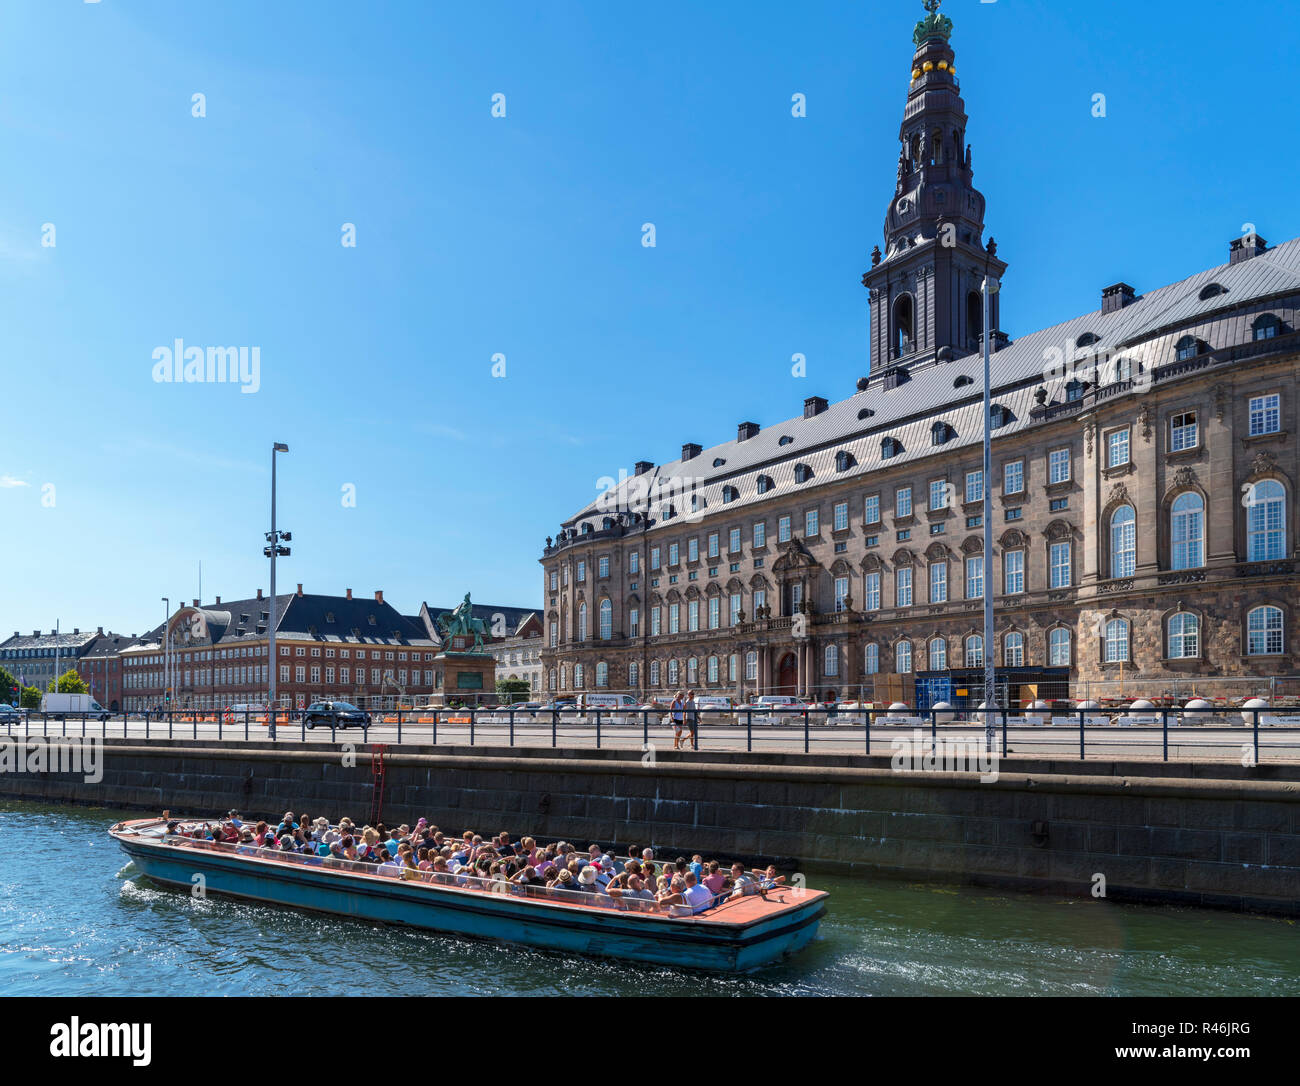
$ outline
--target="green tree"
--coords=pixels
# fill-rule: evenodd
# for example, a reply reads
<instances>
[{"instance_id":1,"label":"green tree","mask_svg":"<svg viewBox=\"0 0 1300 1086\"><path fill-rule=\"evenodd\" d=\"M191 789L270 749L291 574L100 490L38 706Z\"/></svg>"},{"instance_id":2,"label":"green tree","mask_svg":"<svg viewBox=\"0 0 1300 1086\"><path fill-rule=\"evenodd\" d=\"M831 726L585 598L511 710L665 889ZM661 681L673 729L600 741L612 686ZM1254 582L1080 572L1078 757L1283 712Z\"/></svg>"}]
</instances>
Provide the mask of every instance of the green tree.
<instances>
[{"instance_id":1,"label":"green tree","mask_svg":"<svg viewBox=\"0 0 1300 1086\"><path fill-rule=\"evenodd\" d=\"M15 691L19 684L16 677L4 667L0 665L0 702L14 704L18 701Z\"/></svg>"},{"instance_id":2,"label":"green tree","mask_svg":"<svg viewBox=\"0 0 1300 1086\"><path fill-rule=\"evenodd\" d=\"M20 707L28 709L39 709L41 702L41 692L37 686L26 686L21 689L20 698Z\"/></svg>"},{"instance_id":3,"label":"green tree","mask_svg":"<svg viewBox=\"0 0 1300 1086\"><path fill-rule=\"evenodd\" d=\"M502 700L507 703L526 701L531 689L528 681L523 679L496 679L496 692L502 696Z\"/></svg>"},{"instance_id":4,"label":"green tree","mask_svg":"<svg viewBox=\"0 0 1300 1086\"><path fill-rule=\"evenodd\" d=\"M57 687L55 681L51 680L48 688L49 692L84 694L89 693L89 687L77 672L73 669L69 669L57 678Z\"/></svg>"}]
</instances>

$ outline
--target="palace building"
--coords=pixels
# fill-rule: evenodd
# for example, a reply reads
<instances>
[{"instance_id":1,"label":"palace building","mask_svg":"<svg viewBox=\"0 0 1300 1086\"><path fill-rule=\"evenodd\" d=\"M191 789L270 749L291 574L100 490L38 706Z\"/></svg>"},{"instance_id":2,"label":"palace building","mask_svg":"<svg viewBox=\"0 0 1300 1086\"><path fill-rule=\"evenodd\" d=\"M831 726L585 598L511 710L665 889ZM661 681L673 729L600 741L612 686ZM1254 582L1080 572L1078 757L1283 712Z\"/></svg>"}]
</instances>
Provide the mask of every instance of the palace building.
<instances>
[{"instance_id":1,"label":"palace building","mask_svg":"<svg viewBox=\"0 0 1300 1086\"><path fill-rule=\"evenodd\" d=\"M1300 238L1271 249L1255 234L1231 240L1225 263L1145 294L1122 282L1103 289L1097 310L1013 341L997 327L1001 293L991 295L989 328L983 326L981 284L1008 268L985 233L985 198L975 187L949 20L933 10L917 27L893 193L888 200L883 239L863 277L871 313L870 372L846 400L807 397L800 415L770 426L740 421L734 438L709 447L686 441L680 459L662 466L639 461L634 474L567 519L543 552L545 686L555 694L606 688L655 697L689 686L706 693L907 696L918 680L973 681L990 651L1005 684L1036 689L1135 676L1154 679L1295 675L1297 662L1296 481L1300 478L1297 389ZM993 477L983 475L983 341L991 351ZM995 594L996 644L982 643L982 592ZM984 487L993 488L993 548L984 554Z\"/></svg>"}]
</instances>

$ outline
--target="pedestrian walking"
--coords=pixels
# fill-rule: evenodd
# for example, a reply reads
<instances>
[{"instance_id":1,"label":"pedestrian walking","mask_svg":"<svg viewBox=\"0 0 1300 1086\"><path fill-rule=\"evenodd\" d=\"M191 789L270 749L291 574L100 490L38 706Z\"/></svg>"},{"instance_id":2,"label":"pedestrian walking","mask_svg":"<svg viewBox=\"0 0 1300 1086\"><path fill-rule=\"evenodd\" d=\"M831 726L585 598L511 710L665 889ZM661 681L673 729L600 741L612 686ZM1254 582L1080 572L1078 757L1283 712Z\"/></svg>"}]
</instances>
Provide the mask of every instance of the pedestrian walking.
<instances>
[{"instance_id":1,"label":"pedestrian walking","mask_svg":"<svg viewBox=\"0 0 1300 1086\"><path fill-rule=\"evenodd\" d=\"M670 712L674 733L674 749L680 749L683 727L684 705L685 699L683 691L678 691L671 704Z\"/></svg>"},{"instance_id":2,"label":"pedestrian walking","mask_svg":"<svg viewBox=\"0 0 1300 1086\"><path fill-rule=\"evenodd\" d=\"M683 708L686 726L688 730L692 750L698 750L698 710L696 700L696 694L695 690L689 690Z\"/></svg>"}]
</instances>

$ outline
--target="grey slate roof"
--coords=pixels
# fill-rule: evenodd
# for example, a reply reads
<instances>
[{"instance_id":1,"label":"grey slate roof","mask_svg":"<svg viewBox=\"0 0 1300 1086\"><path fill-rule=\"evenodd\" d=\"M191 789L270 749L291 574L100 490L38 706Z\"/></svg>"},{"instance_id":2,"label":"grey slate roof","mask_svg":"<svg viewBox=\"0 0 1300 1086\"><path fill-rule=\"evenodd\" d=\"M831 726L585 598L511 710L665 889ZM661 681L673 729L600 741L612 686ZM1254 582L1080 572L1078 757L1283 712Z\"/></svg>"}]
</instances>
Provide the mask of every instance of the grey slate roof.
<instances>
[{"instance_id":1,"label":"grey slate roof","mask_svg":"<svg viewBox=\"0 0 1300 1086\"><path fill-rule=\"evenodd\" d=\"M886 390L877 373L866 389L810 418L798 417L767 427L746 441L730 440L706 449L687 462L677 460L621 482L603 497L608 501L635 492L636 485L663 486L700 494L710 515L720 510L724 483L738 487L740 498L728 504L729 510L795 490L794 467L803 462L815 472L811 484L868 474L882 466L881 439L890 435L902 441L904 452L888 461L890 466L936 454L930 440L930 425L942 418L958 435L944 447L945 454L981 441L983 369L982 356L977 353L920 369L895 388ZM1035 388L1045 386L1049 404L1064 401L1068 372L1045 378L1046 353L1056 348L1065 356L1086 332L1099 337L1095 351L1117 351L1151 368L1174 360L1174 345L1185 333L1197 334L1216 348L1215 336L1237 332L1232 341L1247 339L1250 320L1265 300L1300 294L1300 237L1235 265L1220 265L1141 296L1123 308L1104 314L1099 310L1019 338L991 356L992 401L1009 407L1016 420L994 432L995 440L1030 426ZM605 513L598 499L564 522L568 528L589 520L598 531ZM846 472L835 472L835 453L842 448L852 453L857 463ZM759 469L773 479L775 488L760 496L755 485ZM1240 328L1224 327L1223 314L1241 309ZM1201 290L1214 282L1227 290L1202 300ZM1294 306L1277 310L1285 322L1295 323ZM679 517L689 511L689 497L676 502ZM962 376L973 380L958 390L953 383ZM1220 319L1213 331L1205 326L1213 319ZM678 527L676 519L657 524ZM726 463L715 468L712 462L720 457ZM875 414L860 420L864 408ZM783 435L794 440L781 446Z\"/></svg>"}]
</instances>

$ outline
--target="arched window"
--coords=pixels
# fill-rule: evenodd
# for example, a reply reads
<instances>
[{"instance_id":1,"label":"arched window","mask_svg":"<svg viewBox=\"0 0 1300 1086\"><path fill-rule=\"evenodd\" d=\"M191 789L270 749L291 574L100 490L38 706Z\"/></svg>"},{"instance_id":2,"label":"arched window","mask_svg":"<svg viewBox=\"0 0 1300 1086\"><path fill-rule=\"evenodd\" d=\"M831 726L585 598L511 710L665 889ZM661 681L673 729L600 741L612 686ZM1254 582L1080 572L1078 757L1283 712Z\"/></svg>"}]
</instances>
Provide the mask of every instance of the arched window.
<instances>
[{"instance_id":1,"label":"arched window","mask_svg":"<svg viewBox=\"0 0 1300 1086\"><path fill-rule=\"evenodd\" d=\"M582 664L574 664L574 689L584 689L584 668Z\"/></svg>"},{"instance_id":2,"label":"arched window","mask_svg":"<svg viewBox=\"0 0 1300 1086\"><path fill-rule=\"evenodd\" d=\"M878 674L880 667L880 649L878 644L870 643L865 646L864 665L865 674Z\"/></svg>"},{"instance_id":3,"label":"arched window","mask_svg":"<svg viewBox=\"0 0 1300 1086\"><path fill-rule=\"evenodd\" d=\"M1276 480L1268 479L1256 483L1250 487L1245 499L1247 518L1247 560L1252 562L1282 559L1286 553L1286 498L1284 486Z\"/></svg>"},{"instance_id":4,"label":"arched window","mask_svg":"<svg viewBox=\"0 0 1300 1086\"><path fill-rule=\"evenodd\" d=\"M769 475L759 475L757 479L757 492L760 494L765 494L772 488L773 482Z\"/></svg>"},{"instance_id":5,"label":"arched window","mask_svg":"<svg viewBox=\"0 0 1300 1086\"><path fill-rule=\"evenodd\" d=\"M825 647L824 660L824 676L829 677L838 677L838 661L839 657L838 646L834 644L830 644Z\"/></svg>"},{"instance_id":6,"label":"arched window","mask_svg":"<svg viewBox=\"0 0 1300 1086\"><path fill-rule=\"evenodd\" d=\"M1070 666L1071 660L1071 637L1069 631L1061 626L1050 631L1048 642L1049 654L1049 666L1064 667Z\"/></svg>"},{"instance_id":7,"label":"arched window","mask_svg":"<svg viewBox=\"0 0 1300 1086\"><path fill-rule=\"evenodd\" d=\"M779 439L778 446L784 446L790 444L795 440L791 435L782 435Z\"/></svg>"},{"instance_id":8,"label":"arched window","mask_svg":"<svg viewBox=\"0 0 1300 1086\"><path fill-rule=\"evenodd\" d=\"M651 686L660 686L660 661L651 661L649 669L649 682Z\"/></svg>"},{"instance_id":9,"label":"arched window","mask_svg":"<svg viewBox=\"0 0 1300 1086\"><path fill-rule=\"evenodd\" d=\"M1200 632L1198 615L1186 612L1180 612L1171 616L1168 621L1167 639L1168 643L1168 657L1173 659L1198 657L1200 653Z\"/></svg>"},{"instance_id":10,"label":"arched window","mask_svg":"<svg viewBox=\"0 0 1300 1086\"><path fill-rule=\"evenodd\" d=\"M596 684L597 688L608 688L608 664L604 662L598 662L596 665Z\"/></svg>"},{"instance_id":11,"label":"arched window","mask_svg":"<svg viewBox=\"0 0 1300 1086\"><path fill-rule=\"evenodd\" d=\"M745 677L747 681L756 681L758 677L758 655L756 651L748 651L745 656Z\"/></svg>"},{"instance_id":12,"label":"arched window","mask_svg":"<svg viewBox=\"0 0 1300 1086\"><path fill-rule=\"evenodd\" d=\"M1253 608L1247 615L1247 655L1280 655L1284 650L1283 615L1281 609L1268 605Z\"/></svg>"},{"instance_id":13,"label":"arched window","mask_svg":"<svg viewBox=\"0 0 1300 1086\"><path fill-rule=\"evenodd\" d=\"M887 437L882 440L881 447L881 453L882 459L888 459L897 455L902 451L902 447L899 441L892 437Z\"/></svg>"},{"instance_id":14,"label":"arched window","mask_svg":"<svg viewBox=\"0 0 1300 1086\"><path fill-rule=\"evenodd\" d=\"M679 677L679 662L675 659L668 660L667 673L667 679L670 686L677 686Z\"/></svg>"},{"instance_id":15,"label":"arched window","mask_svg":"<svg viewBox=\"0 0 1300 1086\"><path fill-rule=\"evenodd\" d=\"M1177 361L1182 361L1194 358L1198 355L1200 348L1199 342L1194 336L1188 335L1181 338L1176 345L1175 351Z\"/></svg>"},{"instance_id":16,"label":"arched window","mask_svg":"<svg viewBox=\"0 0 1300 1086\"><path fill-rule=\"evenodd\" d=\"M719 657L710 655L707 659L707 681L712 684L716 684L719 679Z\"/></svg>"},{"instance_id":17,"label":"arched window","mask_svg":"<svg viewBox=\"0 0 1300 1086\"><path fill-rule=\"evenodd\" d=\"M980 341L983 331L983 303L981 294L977 291L969 291L967 297L967 311L968 345L972 350L978 350L980 346Z\"/></svg>"},{"instance_id":18,"label":"arched window","mask_svg":"<svg viewBox=\"0 0 1300 1086\"><path fill-rule=\"evenodd\" d=\"M908 641L901 641L896 648L896 673L903 674L911 673L912 669L912 644Z\"/></svg>"},{"instance_id":19,"label":"arched window","mask_svg":"<svg viewBox=\"0 0 1300 1086\"><path fill-rule=\"evenodd\" d=\"M1185 492L1174 500L1171 510L1171 569L1176 570L1194 569L1204 565L1204 503L1201 496L1194 492Z\"/></svg>"},{"instance_id":20,"label":"arched window","mask_svg":"<svg viewBox=\"0 0 1300 1086\"><path fill-rule=\"evenodd\" d=\"M722 500L724 504L730 503L736 500L740 496L737 488L731 485L724 485L722 493Z\"/></svg>"},{"instance_id":21,"label":"arched window","mask_svg":"<svg viewBox=\"0 0 1300 1086\"><path fill-rule=\"evenodd\" d=\"M631 661L628 666L628 683L630 689L636 689L639 683L639 662L635 661Z\"/></svg>"},{"instance_id":22,"label":"arched window","mask_svg":"<svg viewBox=\"0 0 1300 1086\"><path fill-rule=\"evenodd\" d=\"M1121 618L1116 618L1107 622L1104 628L1104 661L1109 662L1129 662L1129 625L1127 621Z\"/></svg>"},{"instance_id":23,"label":"arched window","mask_svg":"<svg viewBox=\"0 0 1300 1086\"><path fill-rule=\"evenodd\" d=\"M836 453L836 470L840 472L847 470L855 464L855 460L851 453L845 450L841 450Z\"/></svg>"},{"instance_id":24,"label":"arched window","mask_svg":"<svg viewBox=\"0 0 1300 1086\"><path fill-rule=\"evenodd\" d=\"M965 667L981 667L984 663L984 644L982 635L970 635L965 640L964 647Z\"/></svg>"},{"instance_id":25,"label":"arched window","mask_svg":"<svg viewBox=\"0 0 1300 1086\"><path fill-rule=\"evenodd\" d=\"M808 465L800 463L795 466L795 479L797 483L804 483L814 476L812 470Z\"/></svg>"},{"instance_id":26,"label":"arched window","mask_svg":"<svg viewBox=\"0 0 1300 1086\"><path fill-rule=\"evenodd\" d=\"M587 640L587 632L588 628L587 623L587 604L584 602L579 605L578 614L578 641L581 642Z\"/></svg>"},{"instance_id":27,"label":"arched window","mask_svg":"<svg viewBox=\"0 0 1300 1086\"><path fill-rule=\"evenodd\" d=\"M914 309L911 295L903 295L896 303L894 309L894 317L893 356L897 358L907 354L913 350L914 336Z\"/></svg>"},{"instance_id":28,"label":"arched window","mask_svg":"<svg viewBox=\"0 0 1300 1086\"><path fill-rule=\"evenodd\" d=\"M934 671L947 670L947 644L945 639L940 637L932 640L929 645L929 670Z\"/></svg>"},{"instance_id":29,"label":"arched window","mask_svg":"<svg viewBox=\"0 0 1300 1086\"><path fill-rule=\"evenodd\" d=\"M1004 666L1015 667L1024 666L1024 634L1019 632L1011 632L1005 635L1003 647Z\"/></svg>"},{"instance_id":30,"label":"arched window","mask_svg":"<svg viewBox=\"0 0 1300 1086\"><path fill-rule=\"evenodd\" d=\"M1210 283L1201 290L1199 294L1199 298L1204 301L1227 292L1226 288L1217 283Z\"/></svg>"},{"instance_id":31,"label":"arched window","mask_svg":"<svg viewBox=\"0 0 1300 1086\"><path fill-rule=\"evenodd\" d=\"M936 446L944 444L949 440L952 432L951 428L946 422L938 421L933 424L931 430L931 435L932 445Z\"/></svg>"},{"instance_id":32,"label":"arched window","mask_svg":"<svg viewBox=\"0 0 1300 1086\"><path fill-rule=\"evenodd\" d=\"M1281 322L1275 314L1262 314L1252 323L1253 339L1257 341L1276 337L1281 334Z\"/></svg>"},{"instance_id":33,"label":"arched window","mask_svg":"<svg viewBox=\"0 0 1300 1086\"><path fill-rule=\"evenodd\" d=\"M602 599L599 605L599 639L608 641L612 636L612 602L608 599Z\"/></svg>"},{"instance_id":34,"label":"arched window","mask_svg":"<svg viewBox=\"0 0 1300 1086\"><path fill-rule=\"evenodd\" d=\"M694 685L698 680L698 662L697 658L692 657L687 660L686 679L688 685Z\"/></svg>"},{"instance_id":35,"label":"arched window","mask_svg":"<svg viewBox=\"0 0 1300 1086\"><path fill-rule=\"evenodd\" d=\"M551 691L557 691L557 671L553 668L548 671L548 689Z\"/></svg>"},{"instance_id":36,"label":"arched window","mask_svg":"<svg viewBox=\"0 0 1300 1086\"><path fill-rule=\"evenodd\" d=\"M1136 558L1135 514L1131 506L1125 505L1113 511L1110 520L1110 578L1131 577L1135 572Z\"/></svg>"},{"instance_id":37,"label":"arched window","mask_svg":"<svg viewBox=\"0 0 1300 1086\"><path fill-rule=\"evenodd\" d=\"M1004 405L995 403L990 406L990 410L991 428L996 429L1002 427L1014 421L1015 417L1012 411Z\"/></svg>"}]
</instances>

